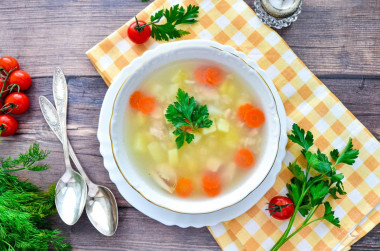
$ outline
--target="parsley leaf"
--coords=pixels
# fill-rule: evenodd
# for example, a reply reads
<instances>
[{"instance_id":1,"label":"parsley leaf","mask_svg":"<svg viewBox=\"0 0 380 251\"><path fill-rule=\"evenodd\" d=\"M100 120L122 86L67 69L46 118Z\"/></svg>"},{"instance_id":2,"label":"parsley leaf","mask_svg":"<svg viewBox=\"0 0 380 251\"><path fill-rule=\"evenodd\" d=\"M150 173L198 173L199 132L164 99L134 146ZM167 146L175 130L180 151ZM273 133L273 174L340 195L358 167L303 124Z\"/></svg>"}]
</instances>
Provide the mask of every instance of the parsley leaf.
<instances>
[{"instance_id":1,"label":"parsley leaf","mask_svg":"<svg viewBox=\"0 0 380 251\"><path fill-rule=\"evenodd\" d=\"M330 154L334 160L336 160L335 166L339 164L340 163L344 163L350 165L354 164L355 163L355 159L358 157L359 153L359 151L355 149L353 149L352 138L350 138L348 143L346 147L343 149L342 153L339 154L339 151L336 149L333 150Z\"/></svg>"},{"instance_id":2,"label":"parsley leaf","mask_svg":"<svg viewBox=\"0 0 380 251\"><path fill-rule=\"evenodd\" d=\"M197 18L199 13L199 7L194 5L187 6L186 11L183 6L179 6L179 3L167 9L161 10L157 12L151 16L151 21L152 29L151 36L155 39L159 41L163 40L168 41L170 39L179 38L190 33L187 31L177 28L177 25L184 24L191 24L197 22ZM166 24L157 24L164 16L166 19Z\"/></svg>"},{"instance_id":3,"label":"parsley leaf","mask_svg":"<svg viewBox=\"0 0 380 251\"><path fill-rule=\"evenodd\" d=\"M325 210L323 218L325 219L334 225L338 227L340 227L340 222L339 218L335 218L334 215L334 211L332 211L332 208L329 202L325 202L324 204Z\"/></svg>"},{"instance_id":4,"label":"parsley leaf","mask_svg":"<svg viewBox=\"0 0 380 251\"><path fill-rule=\"evenodd\" d=\"M325 197L329 192L328 182L326 182L322 181L318 183L311 186L309 190L310 191L311 199L311 203L314 207L315 206L322 203L322 202Z\"/></svg>"},{"instance_id":5,"label":"parsley leaf","mask_svg":"<svg viewBox=\"0 0 380 251\"><path fill-rule=\"evenodd\" d=\"M209 119L208 109L206 105L201 106L195 101L194 97L190 97L188 93L179 88L177 94L176 99L177 101L169 105L166 111L165 116L169 123L170 121L176 129L172 133L177 136L176 141L177 147L178 149L182 147L185 141L190 144L194 138L194 135L183 128L184 127L190 127L192 131L202 128L208 128L212 125L213 121Z\"/></svg>"},{"instance_id":6,"label":"parsley leaf","mask_svg":"<svg viewBox=\"0 0 380 251\"><path fill-rule=\"evenodd\" d=\"M185 141L189 144L194 139L194 135L186 131L179 128L178 128L172 133L177 136L179 136L176 139L176 144L178 149L183 146L183 145Z\"/></svg>"},{"instance_id":7,"label":"parsley leaf","mask_svg":"<svg viewBox=\"0 0 380 251\"><path fill-rule=\"evenodd\" d=\"M308 163L312 168L321 173L326 173L330 171L331 171L331 164L328 160L323 158L322 155L316 154L310 153L312 152L307 151L305 154L306 159Z\"/></svg>"},{"instance_id":8,"label":"parsley leaf","mask_svg":"<svg viewBox=\"0 0 380 251\"><path fill-rule=\"evenodd\" d=\"M305 181L305 175L303 171L302 171L300 166L296 163L296 161L292 163L289 163L288 169L290 170L297 180L298 179L300 181Z\"/></svg>"},{"instance_id":9,"label":"parsley leaf","mask_svg":"<svg viewBox=\"0 0 380 251\"><path fill-rule=\"evenodd\" d=\"M295 143L299 145L303 148L303 153L305 153L313 144L313 136L311 132L309 131L308 130L305 137L305 131L298 126L297 124L293 124L292 129L292 134L287 136L289 137L288 138Z\"/></svg>"}]
</instances>

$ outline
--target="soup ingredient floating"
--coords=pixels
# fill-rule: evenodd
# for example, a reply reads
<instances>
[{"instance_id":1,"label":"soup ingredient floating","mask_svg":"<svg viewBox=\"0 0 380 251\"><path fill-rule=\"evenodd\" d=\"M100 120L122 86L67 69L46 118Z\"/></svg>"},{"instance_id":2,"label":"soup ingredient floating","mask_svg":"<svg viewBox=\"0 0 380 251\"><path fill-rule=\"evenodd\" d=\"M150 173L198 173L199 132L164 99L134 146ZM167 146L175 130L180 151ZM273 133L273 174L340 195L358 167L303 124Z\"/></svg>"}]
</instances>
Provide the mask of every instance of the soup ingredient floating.
<instances>
[{"instance_id":1,"label":"soup ingredient floating","mask_svg":"<svg viewBox=\"0 0 380 251\"><path fill-rule=\"evenodd\" d=\"M221 190L221 179L218 173L210 171L206 171L203 176L202 179L202 183L203 189L206 194L211 197L214 197L220 194Z\"/></svg>"},{"instance_id":2,"label":"soup ingredient floating","mask_svg":"<svg viewBox=\"0 0 380 251\"><path fill-rule=\"evenodd\" d=\"M178 179L175 190L176 190L176 193L181 197L189 197L191 194L193 190L193 184L192 180L187 178L182 177Z\"/></svg>"},{"instance_id":3,"label":"soup ingredient floating","mask_svg":"<svg viewBox=\"0 0 380 251\"><path fill-rule=\"evenodd\" d=\"M198 22L197 18L199 13L199 7L194 5L189 5L185 8L177 4L167 9L163 9L157 12L150 17L150 21L149 23L139 20L135 17L136 21L131 24L128 29L128 36L130 40L137 44L141 44L147 41L150 36L158 41L162 41L163 40L168 41L171 39L179 38L185 35L190 34L190 32L178 28L177 25L184 24L192 24ZM166 19L163 23L159 23L164 19Z\"/></svg>"},{"instance_id":4,"label":"soup ingredient floating","mask_svg":"<svg viewBox=\"0 0 380 251\"><path fill-rule=\"evenodd\" d=\"M152 97L146 96L140 91L135 91L130 97L129 101L130 105L132 108L140 111L144 114L149 114L153 112L155 108L155 103L156 105L155 99Z\"/></svg>"},{"instance_id":5,"label":"soup ingredient floating","mask_svg":"<svg viewBox=\"0 0 380 251\"><path fill-rule=\"evenodd\" d=\"M249 127L253 128L257 128L261 126L265 121L265 116L263 112L259 109L256 108L252 105L248 103L247 104L241 105L238 109L238 118L243 122Z\"/></svg>"},{"instance_id":6,"label":"soup ingredient floating","mask_svg":"<svg viewBox=\"0 0 380 251\"><path fill-rule=\"evenodd\" d=\"M271 216L276 219L281 220L289 219L292 215L294 211L294 205L292 201L292 200L287 197L283 196L276 196L272 198L268 204L268 209L265 210L269 210Z\"/></svg>"},{"instance_id":7,"label":"soup ingredient floating","mask_svg":"<svg viewBox=\"0 0 380 251\"><path fill-rule=\"evenodd\" d=\"M235 162L237 166L241 168L246 169L251 168L254 163L254 156L252 152L248 149L239 149L235 155Z\"/></svg>"},{"instance_id":8,"label":"soup ingredient floating","mask_svg":"<svg viewBox=\"0 0 380 251\"><path fill-rule=\"evenodd\" d=\"M224 78L224 76L223 72L220 68L216 67L209 67L209 68L201 66L202 67L199 67L195 70L194 75L195 78L199 83L209 85L207 86L213 87L217 86L221 83Z\"/></svg>"},{"instance_id":9,"label":"soup ingredient floating","mask_svg":"<svg viewBox=\"0 0 380 251\"><path fill-rule=\"evenodd\" d=\"M4 115L0 115L0 136L3 137L11 136L15 134L18 128L18 124L16 119L11 115L7 113L16 114L23 114L29 109L30 103L28 96L20 91L25 91L29 89L31 85L31 79L30 75L26 72L21 70L18 61L14 58L9 56L5 56L0 58L0 98L6 98L4 103L0 101L0 114L6 113Z\"/></svg>"},{"instance_id":10,"label":"soup ingredient floating","mask_svg":"<svg viewBox=\"0 0 380 251\"><path fill-rule=\"evenodd\" d=\"M34 164L45 159L49 153L40 149L38 144L34 143L26 153L22 153L16 158L3 158L0 156L1 161L0 164L0 219L1 233L0 250L48 250L52 249L61 250L70 250L70 245L65 242L65 237L60 235L60 230L56 229L51 229L49 225L49 217L56 214L54 203L55 191L55 186L53 183L46 192L42 191L33 184L26 180L19 179L14 173L21 170L36 171L44 171L51 167L43 164Z\"/></svg>"},{"instance_id":11,"label":"soup ingredient floating","mask_svg":"<svg viewBox=\"0 0 380 251\"><path fill-rule=\"evenodd\" d=\"M189 144L194 140L194 134L190 133L202 128L210 128L213 123L213 121L209 119L209 114L207 106L205 105L202 106L195 101L194 97L189 97L188 93L179 88L176 96L177 102L168 106L165 116L168 121L171 122L176 129L172 133L177 136L176 140L176 144L178 149L182 147L185 141Z\"/></svg>"},{"instance_id":12,"label":"soup ingredient floating","mask_svg":"<svg viewBox=\"0 0 380 251\"><path fill-rule=\"evenodd\" d=\"M350 165L354 164L356 158L358 157L359 151L353 148L352 139L350 138L346 147L340 152L336 149L330 152L330 156L335 164L331 163L327 156L318 149L316 154L308 151L313 144L313 134L309 131L306 132L294 123L292 129L292 134L287 136L289 139L302 147L301 153L306 158L307 164L306 170L304 172L296 161L289 164L288 168L294 176L287 186L288 192L287 196L294 202L295 207L287 228L282 236L272 248L271 250L277 250L288 240L306 226L314 222L322 220L326 220L340 228L340 222L339 218L334 217L334 212L329 202L325 201L326 197L330 194L334 199L338 199L338 195L345 195L343 184L344 175L336 170L337 166L342 163ZM289 234L295 219L298 211L305 219L300 227L291 234ZM316 211L322 204L325 210L324 215L315 219L311 219ZM311 174L317 174L315 177Z\"/></svg>"}]
</instances>

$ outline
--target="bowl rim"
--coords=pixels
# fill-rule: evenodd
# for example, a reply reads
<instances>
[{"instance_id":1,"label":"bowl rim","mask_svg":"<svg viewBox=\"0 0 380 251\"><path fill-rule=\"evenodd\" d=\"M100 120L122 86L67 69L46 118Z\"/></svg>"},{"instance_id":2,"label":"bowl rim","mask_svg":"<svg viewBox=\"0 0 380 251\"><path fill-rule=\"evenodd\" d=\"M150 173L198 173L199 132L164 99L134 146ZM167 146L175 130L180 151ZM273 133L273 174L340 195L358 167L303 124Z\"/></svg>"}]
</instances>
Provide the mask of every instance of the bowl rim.
<instances>
[{"instance_id":1,"label":"bowl rim","mask_svg":"<svg viewBox=\"0 0 380 251\"><path fill-rule=\"evenodd\" d=\"M145 52L139 59L145 59L144 61L139 60L133 70L125 78L116 93L112 106L112 110L109 122L109 134L112 156L117 167L124 180L139 194L147 201L157 206L167 210L181 214L189 215L206 214L216 212L235 205L243 200L259 187L267 177L271 171L277 159L280 148L280 142L282 127L280 120L280 116L278 108L279 105L272 90L269 85L274 85L272 81L265 74L261 68L259 68L257 64L245 54L236 50L236 49L230 46L226 46L213 41L207 41L209 44L192 44L187 41L179 41L166 44L162 44L151 50ZM212 210L207 210L200 212L184 212L172 209L160 203L151 200L145 195L129 181L127 177L122 170L116 157L114 143L112 137L113 118L115 113L115 105L121 91L132 75L146 63L150 61L151 59L160 55L179 48L180 47L210 47L227 53L238 58L247 66L257 74L261 79L272 97L276 118L276 123L278 128L278 132L276 138L276 153L273 157L273 161L262 180L253 188L248 190L244 196L222 207ZM172 47L168 47L168 44L176 44ZM121 77L120 73L115 79L119 79ZM166 50L157 50L163 48L169 48Z\"/></svg>"}]
</instances>

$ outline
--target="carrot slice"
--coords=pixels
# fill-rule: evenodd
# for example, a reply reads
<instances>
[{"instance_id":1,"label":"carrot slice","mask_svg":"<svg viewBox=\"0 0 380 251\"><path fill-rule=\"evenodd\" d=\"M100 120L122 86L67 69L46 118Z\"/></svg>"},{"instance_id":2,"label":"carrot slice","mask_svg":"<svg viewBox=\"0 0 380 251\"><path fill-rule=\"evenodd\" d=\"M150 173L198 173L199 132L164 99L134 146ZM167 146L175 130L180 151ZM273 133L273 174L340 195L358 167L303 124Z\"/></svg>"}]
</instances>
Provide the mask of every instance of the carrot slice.
<instances>
[{"instance_id":1,"label":"carrot slice","mask_svg":"<svg viewBox=\"0 0 380 251\"><path fill-rule=\"evenodd\" d=\"M207 69L204 74L205 74L205 78L206 82L209 86L214 87L221 83L223 79L223 74L222 70L216 67L211 67Z\"/></svg>"},{"instance_id":2,"label":"carrot slice","mask_svg":"<svg viewBox=\"0 0 380 251\"><path fill-rule=\"evenodd\" d=\"M208 171L206 172L205 172L202 178L202 183L203 189L207 196L214 197L221 193L221 180L218 174L214 172Z\"/></svg>"},{"instance_id":3,"label":"carrot slice","mask_svg":"<svg viewBox=\"0 0 380 251\"><path fill-rule=\"evenodd\" d=\"M250 150L246 149L240 149L236 152L235 157L235 159L234 159L237 166L244 169L250 168L253 164L255 159L253 154Z\"/></svg>"},{"instance_id":4,"label":"carrot slice","mask_svg":"<svg viewBox=\"0 0 380 251\"><path fill-rule=\"evenodd\" d=\"M147 114L152 113L154 111L155 105L155 99L152 97L143 97L139 100L138 104L138 108L142 113Z\"/></svg>"},{"instance_id":5,"label":"carrot slice","mask_svg":"<svg viewBox=\"0 0 380 251\"><path fill-rule=\"evenodd\" d=\"M245 120L246 125L253 128L257 128L261 126L265 121L265 116L263 112L261 110L257 109L252 109L248 111L247 111L244 118Z\"/></svg>"},{"instance_id":6,"label":"carrot slice","mask_svg":"<svg viewBox=\"0 0 380 251\"><path fill-rule=\"evenodd\" d=\"M246 112L252 109L254 109L254 106L248 103L247 103L243 105L241 105L238 109L238 110L237 114L239 119L243 122L245 122L245 116Z\"/></svg>"},{"instance_id":7,"label":"carrot slice","mask_svg":"<svg viewBox=\"0 0 380 251\"><path fill-rule=\"evenodd\" d=\"M192 180L191 180L187 178L182 177L178 179L177 184L175 190L177 194L181 197L186 197L190 196L193 190L193 185Z\"/></svg>"},{"instance_id":8,"label":"carrot slice","mask_svg":"<svg viewBox=\"0 0 380 251\"><path fill-rule=\"evenodd\" d=\"M194 72L194 77L199 83L204 84L206 83L205 74L206 68L202 66L200 67L198 67Z\"/></svg>"},{"instance_id":9,"label":"carrot slice","mask_svg":"<svg viewBox=\"0 0 380 251\"><path fill-rule=\"evenodd\" d=\"M191 132L189 133L193 132L192 127L190 126L183 126L180 128L184 131ZM188 123L190 123L190 122L187 118L183 119Z\"/></svg>"},{"instance_id":10,"label":"carrot slice","mask_svg":"<svg viewBox=\"0 0 380 251\"><path fill-rule=\"evenodd\" d=\"M144 94L140 91L135 91L130 97L129 102L131 107L135 109L138 109L138 105L140 100L144 97Z\"/></svg>"}]
</instances>

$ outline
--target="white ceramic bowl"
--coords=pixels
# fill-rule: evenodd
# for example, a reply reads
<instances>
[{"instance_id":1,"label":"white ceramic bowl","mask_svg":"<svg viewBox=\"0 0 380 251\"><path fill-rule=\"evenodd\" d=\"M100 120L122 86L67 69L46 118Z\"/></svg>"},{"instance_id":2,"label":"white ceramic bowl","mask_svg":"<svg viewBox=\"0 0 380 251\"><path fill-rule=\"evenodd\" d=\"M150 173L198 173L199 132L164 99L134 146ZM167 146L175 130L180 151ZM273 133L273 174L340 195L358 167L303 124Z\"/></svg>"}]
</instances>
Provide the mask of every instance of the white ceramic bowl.
<instances>
[{"instance_id":1,"label":"white ceramic bowl","mask_svg":"<svg viewBox=\"0 0 380 251\"><path fill-rule=\"evenodd\" d=\"M279 149L280 133L280 121L276 103L273 94L268 85L274 85L263 78L257 70L247 63L243 55L236 51L225 51L212 46L192 45L185 43L181 47L177 42L175 47L163 50L153 55L148 53L144 54L140 59L132 62L136 70L130 75L125 80L118 91L113 106L110 124L110 136L113 155L115 161L120 171L128 183L147 200L156 205L177 212L187 214L203 214L217 211L235 204L243 199L259 186L271 169L276 158ZM172 64L178 61L190 60L193 59L201 59L214 62L221 64L242 77L258 95L263 110L266 116L266 120L262 130L263 148L260 156L254 167L249 172L244 180L233 189L213 198L195 199L184 199L174 196L155 186L147 175L143 175L134 164L129 157L130 154L123 141L125 130L124 117L128 108L128 104L129 96L134 92L147 76L163 66L168 64Z\"/></svg>"}]
</instances>

